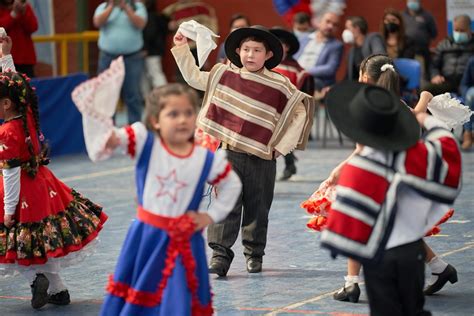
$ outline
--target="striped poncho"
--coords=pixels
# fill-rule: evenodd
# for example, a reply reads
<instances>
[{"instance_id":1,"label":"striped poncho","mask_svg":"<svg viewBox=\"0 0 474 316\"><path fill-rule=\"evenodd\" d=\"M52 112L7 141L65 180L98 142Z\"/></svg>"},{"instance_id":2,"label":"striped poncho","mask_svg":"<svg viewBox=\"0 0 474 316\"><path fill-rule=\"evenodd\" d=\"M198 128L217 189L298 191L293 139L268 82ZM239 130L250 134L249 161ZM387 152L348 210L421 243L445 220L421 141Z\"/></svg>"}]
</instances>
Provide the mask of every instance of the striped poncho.
<instances>
[{"instance_id":1,"label":"striped poncho","mask_svg":"<svg viewBox=\"0 0 474 316\"><path fill-rule=\"evenodd\" d=\"M217 138L231 147L268 160L273 158L273 151L275 146L281 139L291 123L297 105L303 102L306 112L306 118L302 127L296 146L297 149L305 149L312 122L314 111L313 98L301 92L283 76L279 75L271 77L263 73L245 72L227 65L217 64L210 73L202 108L198 118L197 125L206 133Z\"/></svg>"}]
</instances>

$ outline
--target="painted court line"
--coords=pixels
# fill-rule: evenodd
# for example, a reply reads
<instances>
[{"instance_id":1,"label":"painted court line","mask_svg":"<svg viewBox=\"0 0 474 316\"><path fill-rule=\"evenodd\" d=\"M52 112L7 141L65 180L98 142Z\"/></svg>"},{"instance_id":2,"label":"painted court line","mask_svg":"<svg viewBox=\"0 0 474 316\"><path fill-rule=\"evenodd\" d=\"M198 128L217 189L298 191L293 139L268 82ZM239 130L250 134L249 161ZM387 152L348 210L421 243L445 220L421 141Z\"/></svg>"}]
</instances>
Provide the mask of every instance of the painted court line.
<instances>
[{"instance_id":1,"label":"painted court line","mask_svg":"<svg viewBox=\"0 0 474 316\"><path fill-rule=\"evenodd\" d=\"M134 166L128 166L126 167L113 169L105 171L98 172L92 173L76 176L61 178L61 181L66 182L88 179L97 178L104 176L110 175L114 175L122 173L130 172L134 170Z\"/></svg>"},{"instance_id":2,"label":"painted court line","mask_svg":"<svg viewBox=\"0 0 474 316\"><path fill-rule=\"evenodd\" d=\"M280 313L286 313L290 312L287 310L294 310L300 307L309 303L312 303L323 299L332 295L338 289L319 295L315 297L298 302L289 305L276 309L269 313L268 313L264 315L271 316L276 315ZM474 248L474 243L471 243L466 246L441 254L440 257L444 257L473 248ZM349 313L346 315L354 315ZM328 314L333 315L330 313L325 313Z\"/></svg>"}]
</instances>

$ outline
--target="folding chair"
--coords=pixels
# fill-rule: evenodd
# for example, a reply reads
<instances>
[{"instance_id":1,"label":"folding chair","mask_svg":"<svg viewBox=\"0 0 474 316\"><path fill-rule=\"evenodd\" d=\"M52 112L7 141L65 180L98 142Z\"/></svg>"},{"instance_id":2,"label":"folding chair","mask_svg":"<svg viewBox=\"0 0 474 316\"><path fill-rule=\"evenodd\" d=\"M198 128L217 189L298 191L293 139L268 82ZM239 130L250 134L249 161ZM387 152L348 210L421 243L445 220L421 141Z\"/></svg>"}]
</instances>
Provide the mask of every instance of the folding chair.
<instances>
[{"instance_id":1,"label":"folding chair","mask_svg":"<svg viewBox=\"0 0 474 316\"><path fill-rule=\"evenodd\" d=\"M420 87L421 81L421 66L420 62L414 59L403 58L394 59L394 65L401 77L405 79L406 83L401 92L403 99L410 105L417 101L418 97L418 91Z\"/></svg>"}]
</instances>

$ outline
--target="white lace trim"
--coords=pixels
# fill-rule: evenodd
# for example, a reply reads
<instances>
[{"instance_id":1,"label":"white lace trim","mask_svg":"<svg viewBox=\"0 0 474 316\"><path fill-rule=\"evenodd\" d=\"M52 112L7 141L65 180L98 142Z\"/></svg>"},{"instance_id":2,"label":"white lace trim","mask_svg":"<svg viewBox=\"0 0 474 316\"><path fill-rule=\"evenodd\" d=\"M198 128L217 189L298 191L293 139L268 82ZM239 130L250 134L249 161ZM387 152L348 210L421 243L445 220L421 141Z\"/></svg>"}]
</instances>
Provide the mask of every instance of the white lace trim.
<instances>
[{"instance_id":1,"label":"white lace trim","mask_svg":"<svg viewBox=\"0 0 474 316\"><path fill-rule=\"evenodd\" d=\"M57 273L63 268L75 265L81 262L86 258L92 255L97 251L97 247L100 239L96 238L88 244L82 249L78 251L70 253L64 257L56 258L48 258L48 261L44 264L35 264L28 266L21 265L17 264L0 264L0 280L3 278L15 276L24 271L30 270L34 270L38 272Z\"/></svg>"},{"instance_id":2,"label":"white lace trim","mask_svg":"<svg viewBox=\"0 0 474 316\"><path fill-rule=\"evenodd\" d=\"M432 115L445 123L450 129L454 129L460 126L469 121L471 116L473 113L468 107L460 103L460 101L451 97L449 93L439 95L435 96L428 104L428 108Z\"/></svg>"}]
</instances>

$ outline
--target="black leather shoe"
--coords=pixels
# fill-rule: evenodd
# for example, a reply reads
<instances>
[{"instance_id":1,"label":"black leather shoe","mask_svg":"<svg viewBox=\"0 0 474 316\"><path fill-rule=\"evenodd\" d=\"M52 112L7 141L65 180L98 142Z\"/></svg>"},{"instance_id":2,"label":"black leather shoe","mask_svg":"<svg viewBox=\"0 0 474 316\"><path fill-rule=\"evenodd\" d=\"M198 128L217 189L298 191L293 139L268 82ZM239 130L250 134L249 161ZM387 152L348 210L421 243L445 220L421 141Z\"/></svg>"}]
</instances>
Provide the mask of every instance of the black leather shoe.
<instances>
[{"instance_id":1,"label":"black leather shoe","mask_svg":"<svg viewBox=\"0 0 474 316\"><path fill-rule=\"evenodd\" d=\"M290 165L285 167L284 172L283 170L283 175L281 176L280 181L285 181L287 180L297 172L296 168L297 167L293 164Z\"/></svg>"},{"instance_id":2,"label":"black leather shoe","mask_svg":"<svg viewBox=\"0 0 474 316\"><path fill-rule=\"evenodd\" d=\"M31 287L32 294L31 305L34 309L38 309L42 307L48 303L48 295L47 291L49 286L49 281L44 274L37 274L35 279L32 284Z\"/></svg>"},{"instance_id":3,"label":"black leather shoe","mask_svg":"<svg viewBox=\"0 0 474 316\"><path fill-rule=\"evenodd\" d=\"M262 270L262 261L258 259L252 258L251 258L247 260L247 269L248 273L260 273Z\"/></svg>"},{"instance_id":4,"label":"black leather shoe","mask_svg":"<svg viewBox=\"0 0 474 316\"><path fill-rule=\"evenodd\" d=\"M457 271L452 265L448 264L444 271L438 274L434 273L431 274L433 275L437 275L438 277L437 281L431 285L426 288L425 287L424 294L427 295L432 295L437 292L441 290L448 281L453 284L457 282L458 281L457 272Z\"/></svg>"},{"instance_id":5,"label":"black leather shoe","mask_svg":"<svg viewBox=\"0 0 474 316\"><path fill-rule=\"evenodd\" d=\"M210 274L216 274L221 277L227 276L226 275L230 267L230 263L229 263L223 259L220 259L212 258L210 264L208 268Z\"/></svg>"},{"instance_id":6,"label":"black leather shoe","mask_svg":"<svg viewBox=\"0 0 474 316\"><path fill-rule=\"evenodd\" d=\"M357 282L347 287L344 287L333 295L333 299L340 301L349 301L353 303L357 303L359 300L360 294L361 292Z\"/></svg>"},{"instance_id":7,"label":"black leather shoe","mask_svg":"<svg viewBox=\"0 0 474 316\"><path fill-rule=\"evenodd\" d=\"M70 304L70 296L68 290L64 290L60 292L49 296L48 303L56 305L66 305Z\"/></svg>"}]
</instances>

